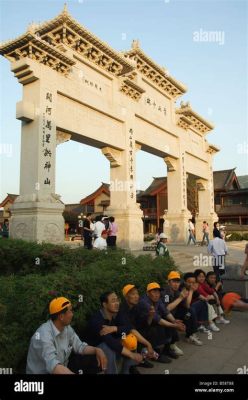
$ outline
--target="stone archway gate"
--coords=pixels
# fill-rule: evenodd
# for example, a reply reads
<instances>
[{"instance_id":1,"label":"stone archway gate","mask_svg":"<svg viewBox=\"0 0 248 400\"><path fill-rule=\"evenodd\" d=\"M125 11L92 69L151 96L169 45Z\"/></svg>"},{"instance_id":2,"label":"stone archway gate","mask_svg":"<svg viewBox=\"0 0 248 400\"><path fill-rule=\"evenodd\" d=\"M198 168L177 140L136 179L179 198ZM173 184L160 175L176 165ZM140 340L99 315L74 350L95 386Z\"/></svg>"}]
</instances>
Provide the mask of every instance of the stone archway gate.
<instances>
[{"instance_id":1,"label":"stone archway gate","mask_svg":"<svg viewBox=\"0 0 248 400\"><path fill-rule=\"evenodd\" d=\"M17 105L16 118L22 121L20 184L20 194L12 207L10 230L11 237L37 241L64 242L63 206L55 192L55 167L56 145L68 140L73 140L99 148L110 162L111 190L111 201L108 213L114 215L119 226L118 241L123 248L141 249L143 241L142 213L136 201L136 169L135 164L136 152L141 149L163 158L167 169L168 191L168 208L165 212L165 230L174 242L185 241L188 233L187 222L191 216L187 208L187 173L193 174L197 178L199 201L198 230L204 218L211 224L218 219L214 211L212 156L218 149L207 142L205 136L214 127L194 111L188 102L176 108L175 101L187 91L186 87L170 75L143 52L137 41L133 41L131 50L120 53L114 50L74 20L65 8L57 17L40 25L31 25L25 34L0 46L0 54L11 61L11 70L23 87L23 98Z\"/></svg>"}]
</instances>

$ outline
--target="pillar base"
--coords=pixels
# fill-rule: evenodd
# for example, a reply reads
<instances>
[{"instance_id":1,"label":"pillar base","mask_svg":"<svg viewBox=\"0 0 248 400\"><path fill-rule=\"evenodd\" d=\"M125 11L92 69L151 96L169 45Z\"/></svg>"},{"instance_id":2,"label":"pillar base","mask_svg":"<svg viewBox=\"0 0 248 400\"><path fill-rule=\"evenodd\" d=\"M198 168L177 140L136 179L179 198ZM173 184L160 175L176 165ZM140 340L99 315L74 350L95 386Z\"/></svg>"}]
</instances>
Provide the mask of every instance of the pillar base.
<instances>
[{"instance_id":1,"label":"pillar base","mask_svg":"<svg viewBox=\"0 0 248 400\"><path fill-rule=\"evenodd\" d=\"M49 201L29 201L23 202L20 195L11 208L12 215L10 221L10 238L16 239L20 239L28 241L34 241L39 243L43 242L56 243L54 244L64 243L64 219L62 215L64 208L64 204L63 204L54 198L49 197Z\"/></svg>"},{"instance_id":2,"label":"pillar base","mask_svg":"<svg viewBox=\"0 0 248 400\"><path fill-rule=\"evenodd\" d=\"M134 208L121 209L110 206L107 211L109 216L115 217L115 221L118 225L117 240L117 246L129 250L142 250L144 241L143 227L143 223L142 219L143 213L138 207L133 209Z\"/></svg>"},{"instance_id":3,"label":"pillar base","mask_svg":"<svg viewBox=\"0 0 248 400\"><path fill-rule=\"evenodd\" d=\"M163 228L164 232L168 237L168 241L171 243L185 243L186 245L188 238L188 220L192 218L191 213L187 210L185 210L180 213L167 213L164 217L164 223Z\"/></svg>"}]
</instances>

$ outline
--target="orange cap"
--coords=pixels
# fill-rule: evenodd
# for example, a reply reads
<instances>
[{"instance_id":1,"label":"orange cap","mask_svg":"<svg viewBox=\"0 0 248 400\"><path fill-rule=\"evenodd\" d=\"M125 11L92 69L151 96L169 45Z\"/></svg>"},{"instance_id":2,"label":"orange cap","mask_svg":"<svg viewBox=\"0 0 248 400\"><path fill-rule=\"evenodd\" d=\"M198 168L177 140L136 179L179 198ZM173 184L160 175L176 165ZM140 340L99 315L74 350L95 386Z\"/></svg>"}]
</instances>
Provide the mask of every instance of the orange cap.
<instances>
[{"instance_id":1,"label":"orange cap","mask_svg":"<svg viewBox=\"0 0 248 400\"><path fill-rule=\"evenodd\" d=\"M229 311L233 306L236 300L240 300L241 298L242 297L238 294L233 292L228 292L230 293L225 294L222 299L222 304L225 311Z\"/></svg>"},{"instance_id":2,"label":"orange cap","mask_svg":"<svg viewBox=\"0 0 248 400\"><path fill-rule=\"evenodd\" d=\"M171 271L169 274L167 279L169 280L178 279L180 280L181 278L179 272L175 271Z\"/></svg>"},{"instance_id":3,"label":"orange cap","mask_svg":"<svg viewBox=\"0 0 248 400\"><path fill-rule=\"evenodd\" d=\"M154 282L150 283L147 285L147 291L149 291L155 289L161 289L160 285L158 283Z\"/></svg>"},{"instance_id":4,"label":"orange cap","mask_svg":"<svg viewBox=\"0 0 248 400\"><path fill-rule=\"evenodd\" d=\"M67 298L63 297L59 297L52 300L49 305L49 314L52 315L57 313L61 311L65 308L72 305L71 304L71 303Z\"/></svg>"},{"instance_id":5,"label":"orange cap","mask_svg":"<svg viewBox=\"0 0 248 400\"><path fill-rule=\"evenodd\" d=\"M122 290L123 296L125 297L131 289L135 288L135 285L131 284L128 284L124 286Z\"/></svg>"},{"instance_id":6,"label":"orange cap","mask_svg":"<svg viewBox=\"0 0 248 400\"><path fill-rule=\"evenodd\" d=\"M137 349L137 340L136 336L132 334L128 334L123 340L122 338L122 342L123 346L127 348L128 350L133 351Z\"/></svg>"}]
</instances>

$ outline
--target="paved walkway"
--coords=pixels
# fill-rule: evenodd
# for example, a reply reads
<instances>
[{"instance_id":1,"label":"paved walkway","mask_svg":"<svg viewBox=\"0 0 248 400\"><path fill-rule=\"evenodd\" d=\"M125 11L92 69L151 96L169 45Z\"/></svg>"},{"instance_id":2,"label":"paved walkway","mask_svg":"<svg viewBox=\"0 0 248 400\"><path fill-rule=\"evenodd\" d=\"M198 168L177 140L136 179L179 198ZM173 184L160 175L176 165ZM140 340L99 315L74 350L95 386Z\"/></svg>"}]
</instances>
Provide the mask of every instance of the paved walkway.
<instances>
[{"instance_id":1,"label":"paved walkway","mask_svg":"<svg viewBox=\"0 0 248 400\"><path fill-rule=\"evenodd\" d=\"M189 272L197 268L202 268L207 271L212 269L211 264L211 259L208 254L207 250L207 246L200 246L177 244L168 244L168 248L170 252L170 254L173 258L177 267L183 272ZM231 264L242 265L245 257L244 253L245 243L247 243L243 241L241 242L231 242L227 243L228 249L228 254L226 257L226 264ZM155 256L155 251L139 251L135 254L142 254L149 253Z\"/></svg>"},{"instance_id":2,"label":"paved walkway","mask_svg":"<svg viewBox=\"0 0 248 400\"><path fill-rule=\"evenodd\" d=\"M203 346L195 346L185 342L182 335L181 340L178 344L180 348L184 351L184 355L173 361L169 364L161 364L154 361L154 368L148 369L141 368L139 369L142 374L230 374L237 374L237 369L248 365L248 338L247 334L248 328L248 313L233 311L230 316L231 323L228 325L218 325L222 331L212 334L212 339L208 339L207 334L199 333L200 338L204 344ZM189 272L199 267L207 271L212 269L211 264L206 266L203 256L208 256L207 247L190 245L191 246L169 244L168 246L170 253L179 269L183 272ZM245 257L244 252L245 242L228 242L228 254L226 258L226 264L231 264L242 265ZM203 266L197 264L197 260L204 262Z\"/></svg>"},{"instance_id":3,"label":"paved walkway","mask_svg":"<svg viewBox=\"0 0 248 400\"><path fill-rule=\"evenodd\" d=\"M157 362L153 362L155 368L149 369L139 368L140 374L228 374L238 374L237 368L248 367L248 339L247 335L248 327L248 313L244 312L233 311L229 317L232 322L228 325L218 325L220 332L212 333L212 339L208 339L208 335L203 333L199 333L199 337L204 342L203 346L196 346L185 342L182 336L178 346L184 351L184 355L173 361L169 364L162 364Z\"/></svg>"},{"instance_id":4,"label":"paved walkway","mask_svg":"<svg viewBox=\"0 0 248 400\"><path fill-rule=\"evenodd\" d=\"M184 355L168 364L161 364L154 361L154 368L150 369L139 368L141 374L225 374L237 374L237 369L248 365L248 313L233 311L230 316L231 323L228 325L219 325L221 331L212 334L212 339L208 339L207 335L203 333L199 333L200 338L204 344L203 346L197 346L189 344L185 342L182 335L181 340L178 344L180 348L184 351ZM191 271L199 267L207 271L213 269L209 266L195 265L198 260L205 260L201 257L208 255L206 246L180 245L169 244L168 247L171 255L180 271L184 272ZM226 264L233 264L242 265L244 261L244 250L246 242L228 242L228 253L226 260ZM149 253L155 256L155 252L138 251L133 254L145 254Z\"/></svg>"}]
</instances>

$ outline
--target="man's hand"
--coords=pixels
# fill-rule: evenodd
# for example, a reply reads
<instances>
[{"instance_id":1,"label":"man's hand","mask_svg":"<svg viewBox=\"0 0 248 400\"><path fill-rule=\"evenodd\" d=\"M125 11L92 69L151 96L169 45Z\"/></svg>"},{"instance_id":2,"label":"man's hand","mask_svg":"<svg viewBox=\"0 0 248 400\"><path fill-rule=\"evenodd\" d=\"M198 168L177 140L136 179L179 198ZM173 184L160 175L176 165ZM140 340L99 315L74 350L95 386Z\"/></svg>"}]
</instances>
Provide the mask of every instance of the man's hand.
<instances>
[{"instance_id":1,"label":"man's hand","mask_svg":"<svg viewBox=\"0 0 248 400\"><path fill-rule=\"evenodd\" d=\"M100 330L100 335L102 336L116 332L117 332L117 328L118 327L114 326L103 325L101 331Z\"/></svg>"},{"instance_id":2,"label":"man's hand","mask_svg":"<svg viewBox=\"0 0 248 400\"><path fill-rule=\"evenodd\" d=\"M180 331L183 332L187 331L186 330L186 326L181 322L182 321L176 320L174 324L175 328Z\"/></svg>"},{"instance_id":3,"label":"man's hand","mask_svg":"<svg viewBox=\"0 0 248 400\"><path fill-rule=\"evenodd\" d=\"M148 358L152 358L154 354L154 350L151 344L149 342L149 345L147 345L148 355L147 353Z\"/></svg>"},{"instance_id":4,"label":"man's hand","mask_svg":"<svg viewBox=\"0 0 248 400\"><path fill-rule=\"evenodd\" d=\"M189 291L185 288L183 288L180 294L180 297L183 299L187 298L189 294Z\"/></svg>"},{"instance_id":5,"label":"man's hand","mask_svg":"<svg viewBox=\"0 0 248 400\"><path fill-rule=\"evenodd\" d=\"M141 354L137 353L132 353L132 355L131 359L137 362L137 364L141 363L143 360L143 356Z\"/></svg>"},{"instance_id":6,"label":"man's hand","mask_svg":"<svg viewBox=\"0 0 248 400\"><path fill-rule=\"evenodd\" d=\"M98 366L101 367L101 368L103 371L107 369L107 359L102 349L98 348L96 348L96 357L98 362Z\"/></svg>"}]
</instances>

